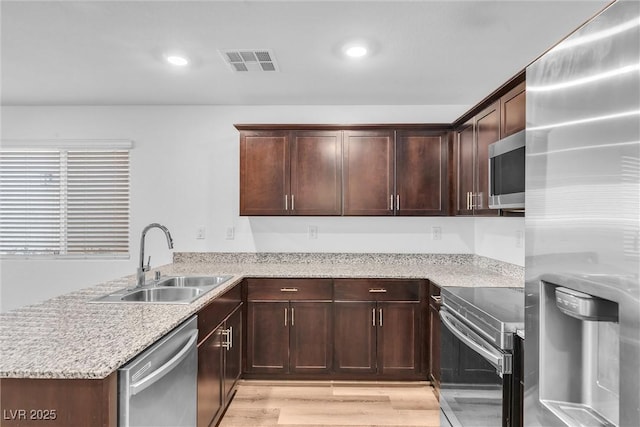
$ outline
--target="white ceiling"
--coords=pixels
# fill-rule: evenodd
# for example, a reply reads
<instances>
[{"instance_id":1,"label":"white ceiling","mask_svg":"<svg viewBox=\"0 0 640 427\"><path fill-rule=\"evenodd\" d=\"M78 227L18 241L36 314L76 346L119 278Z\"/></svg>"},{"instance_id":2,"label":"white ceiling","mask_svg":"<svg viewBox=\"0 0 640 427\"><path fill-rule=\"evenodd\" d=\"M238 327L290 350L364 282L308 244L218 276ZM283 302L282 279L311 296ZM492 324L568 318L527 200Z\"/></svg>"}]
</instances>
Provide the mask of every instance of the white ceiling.
<instances>
[{"instance_id":1,"label":"white ceiling","mask_svg":"<svg viewBox=\"0 0 640 427\"><path fill-rule=\"evenodd\" d=\"M108 105L131 104L157 105L174 104L259 105L470 105L476 103L605 6L610 0L516 1L115 1L1 1L1 101L3 105ZM272 49L281 71L270 73L234 73L223 60L217 49ZM362 37L375 47L372 56L359 60L348 60L339 54L343 42ZM191 67L176 70L162 61L167 50L182 51L193 59Z\"/></svg>"}]
</instances>

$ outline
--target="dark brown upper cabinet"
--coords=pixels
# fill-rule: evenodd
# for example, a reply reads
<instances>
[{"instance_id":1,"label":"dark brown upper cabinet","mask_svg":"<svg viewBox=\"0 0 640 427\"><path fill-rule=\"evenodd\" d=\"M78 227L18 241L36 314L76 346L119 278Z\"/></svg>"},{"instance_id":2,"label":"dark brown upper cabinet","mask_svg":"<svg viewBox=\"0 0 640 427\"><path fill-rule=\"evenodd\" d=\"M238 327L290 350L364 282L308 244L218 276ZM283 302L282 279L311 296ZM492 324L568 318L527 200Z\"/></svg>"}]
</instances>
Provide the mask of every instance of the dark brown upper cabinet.
<instances>
[{"instance_id":1,"label":"dark brown upper cabinet","mask_svg":"<svg viewBox=\"0 0 640 427\"><path fill-rule=\"evenodd\" d=\"M395 149L394 132L390 130L354 130L344 132L344 215L366 215L385 216L394 215L395 198L394 189L394 153Z\"/></svg>"},{"instance_id":2,"label":"dark brown upper cabinet","mask_svg":"<svg viewBox=\"0 0 640 427\"><path fill-rule=\"evenodd\" d=\"M359 130L357 131L345 131L344 146L344 215L411 216L448 215L448 178L447 174L448 154L448 140L446 131L401 130Z\"/></svg>"},{"instance_id":3,"label":"dark brown upper cabinet","mask_svg":"<svg viewBox=\"0 0 640 427\"><path fill-rule=\"evenodd\" d=\"M419 128L414 124L395 127L389 125L347 126L341 130L339 126L327 125L315 129L301 125L278 129L276 125L260 125L261 129L249 129L249 125L240 125L240 215L278 215L416 216L447 215L449 211L449 187L448 176L449 152L448 125L431 125L429 129Z\"/></svg>"},{"instance_id":4,"label":"dark brown upper cabinet","mask_svg":"<svg viewBox=\"0 0 640 427\"><path fill-rule=\"evenodd\" d=\"M340 215L342 208L341 202L342 196L342 132L336 131L242 130L240 134L240 215Z\"/></svg>"},{"instance_id":5,"label":"dark brown upper cabinet","mask_svg":"<svg viewBox=\"0 0 640 427\"><path fill-rule=\"evenodd\" d=\"M459 119L454 125L454 177L455 181L454 194L454 211L456 215L468 215L497 216L502 212L498 209L488 209L488 202L489 198L488 155L489 145L526 128L526 85L523 72L508 82Z\"/></svg>"},{"instance_id":6,"label":"dark brown upper cabinet","mask_svg":"<svg viewBox=\"0 0 640 427\"><path fill-rule=\"evenodd\" d=\"M411 216L448 215L448 195L449 191L448 178L448 132L418 131L396 131L396 186L395 209L396 215Z\"/></svg>"},{"instance_id":7,"label":"dark brown upper cabinet","mask_svg":"<svg viewBox=\"0 0 640 427\"><path fill-rule=\"evenodd\" d=\"M474 163L475 158L474 154L475 150L475 124L472 119L455 131L455 145L454 149L456 162L456 170L457 174L456 179L457 186L456 191L456 204L455 209L456 215L473 215L472 203L472 199L475 189L475 183L474 174L475 170Z\"/></svg>"},{"instance_id":8,"label":"dark brown upper cabinet","mask_svg":"<svg viewBox=\"0 0 640 427\"><path fill-rule=\"evenodd\" d=\"M290 186L290 161L289 157L290 143L290 132L284 131L241 131L240 136L240 215L288 215L288 197Z\"/></svg>"},{"instance_id":9,"label":"dark brown upper cabinet","mask_svg":"<svg viewBox=\"0 0 640 427\"><path fill-rule=\"evenodd\" d=\"M474 118L460 127L456 130L455 153L457 177L456 206L456 215L497 216L501 213L499 209L488 209L489 194L488 159L489 145L499 140L501 127L500 100L496 101L477 114Z\"/></svg>"},{"instance_id":10,"label":"dark brown upper cabinet","mask_svg":"<svg viewBox=\"0 0 640 427\"><path fill-rule=\"evenodd\" d=\"M501 122L501 138L504 138L522 130L526 129L526 101L525 82L522 82L512 89L500 98Z\"/></svg>"},{"instance_id":11,"label":"dark brown upper cabinet","mask_svg":"<svg viewBox=\"0 0 640 427\"><path fill-rule=\"evenodd\" d=\"M500 139L500 102L495 102L477 115L475 122L475 135L476 137L474 166L476 167L475 178L476 185L474 197L472 197L472 207L475 215L491 216L495 216L499 215L499 210L495 209L489 209L489 169L488 165L489 157L489 145Z\"/></svg>"}]
</instances>

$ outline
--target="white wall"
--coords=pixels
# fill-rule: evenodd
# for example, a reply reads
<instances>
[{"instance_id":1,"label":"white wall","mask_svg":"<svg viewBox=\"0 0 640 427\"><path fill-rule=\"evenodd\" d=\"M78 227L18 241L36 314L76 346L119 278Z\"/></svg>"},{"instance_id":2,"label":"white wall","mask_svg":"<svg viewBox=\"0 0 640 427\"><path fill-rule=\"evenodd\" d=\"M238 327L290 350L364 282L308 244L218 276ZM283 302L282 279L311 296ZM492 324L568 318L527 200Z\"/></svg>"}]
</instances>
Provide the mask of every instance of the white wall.
<instances>
[{"instance_id":1,"label":"white wall","mask_svg":"<svg viewBox=\"0 0 640 427\"><path fill-rule=\"evenodd\" d=\"M171 230L177 251L389 252L452 253L474 253L524 265L524 250L515 250L515 232L505 232L501 223L511 229L524 228L522 219L495 219L491 227L477 227L477 219L448 217L436 218L329 218L239 217L238 212L239 161L238 134L233 123L372 123L449 122L465 111L468 106L125 106L101 107L2 107L2 139L133 139L131 190L131 258L127 260L84 261L80 260L0 260L0 310L4 311L117 277L134 273L138 260L140 230L149 222L160 222ZM171 255L161 232L152 229L147 236L147 254L152 256L152 267L171 262ZM442 227L442 240L434 241L429 237L433 225ZM308 225L318 226L318 239L307 239ZM195 238L198 227L206 227L206 238L200 241ZM235 239L228 241L225 237L227 227L235 227ZM481 242L479 252L475 241Z\"/></svg>"}]
</instances>

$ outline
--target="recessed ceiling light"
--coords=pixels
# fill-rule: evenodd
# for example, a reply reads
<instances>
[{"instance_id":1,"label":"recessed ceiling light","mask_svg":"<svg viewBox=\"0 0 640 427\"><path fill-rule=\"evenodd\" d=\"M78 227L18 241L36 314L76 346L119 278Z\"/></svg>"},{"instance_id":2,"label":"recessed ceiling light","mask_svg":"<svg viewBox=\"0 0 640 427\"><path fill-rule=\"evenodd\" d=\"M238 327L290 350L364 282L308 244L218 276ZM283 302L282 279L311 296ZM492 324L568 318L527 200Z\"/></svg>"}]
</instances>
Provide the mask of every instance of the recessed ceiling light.
<instances>
[{"instance_id":1,"label":"recessed ceiling light","mask_svg":"<svg viewBox=\"0 0 640 427\"><path fill-rule=\"evenodd\" d=\"M166 57L166 61L171 64L175 66L185 66L189 64L189 60L186 58L182 56L176 55L169 55L167 56Z\"/></svg>"},{"instance_id":2,"label":"recessed ceiling light","mask_svg":"<svg viewBox=\"0 0 640 427\"><path fill-rule=\"evenodd\" d=\"M367 53L368 51L366 47L362 45L353 45L345 48L345 54L350 57L353 58L359 58L364 57Z\"/></svg>"}]
</instances>

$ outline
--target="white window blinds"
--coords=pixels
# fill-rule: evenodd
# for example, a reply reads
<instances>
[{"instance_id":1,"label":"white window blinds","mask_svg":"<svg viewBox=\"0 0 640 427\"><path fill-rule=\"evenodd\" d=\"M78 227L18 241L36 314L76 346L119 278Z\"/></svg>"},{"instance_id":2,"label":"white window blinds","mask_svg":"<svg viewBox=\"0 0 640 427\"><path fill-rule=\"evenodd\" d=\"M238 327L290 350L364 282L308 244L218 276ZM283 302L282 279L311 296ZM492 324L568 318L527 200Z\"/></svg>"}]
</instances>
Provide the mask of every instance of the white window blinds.
<instances>
[{"instance_id":1,"label":"white window blinds","mask_svg":"<svg viewBox=\"0 0 640 427\"><path fill-rule=\"evenodd\" d=\"M56 141L35 143L31 146L4 142L0 151L0 255L32 256L36 255L71 256L128 256L129 245L130 169L129 152L131 142L84 143L85 147L80 142L61 144L58 149L49 149Z\"/></svg>"}]
</instances>

